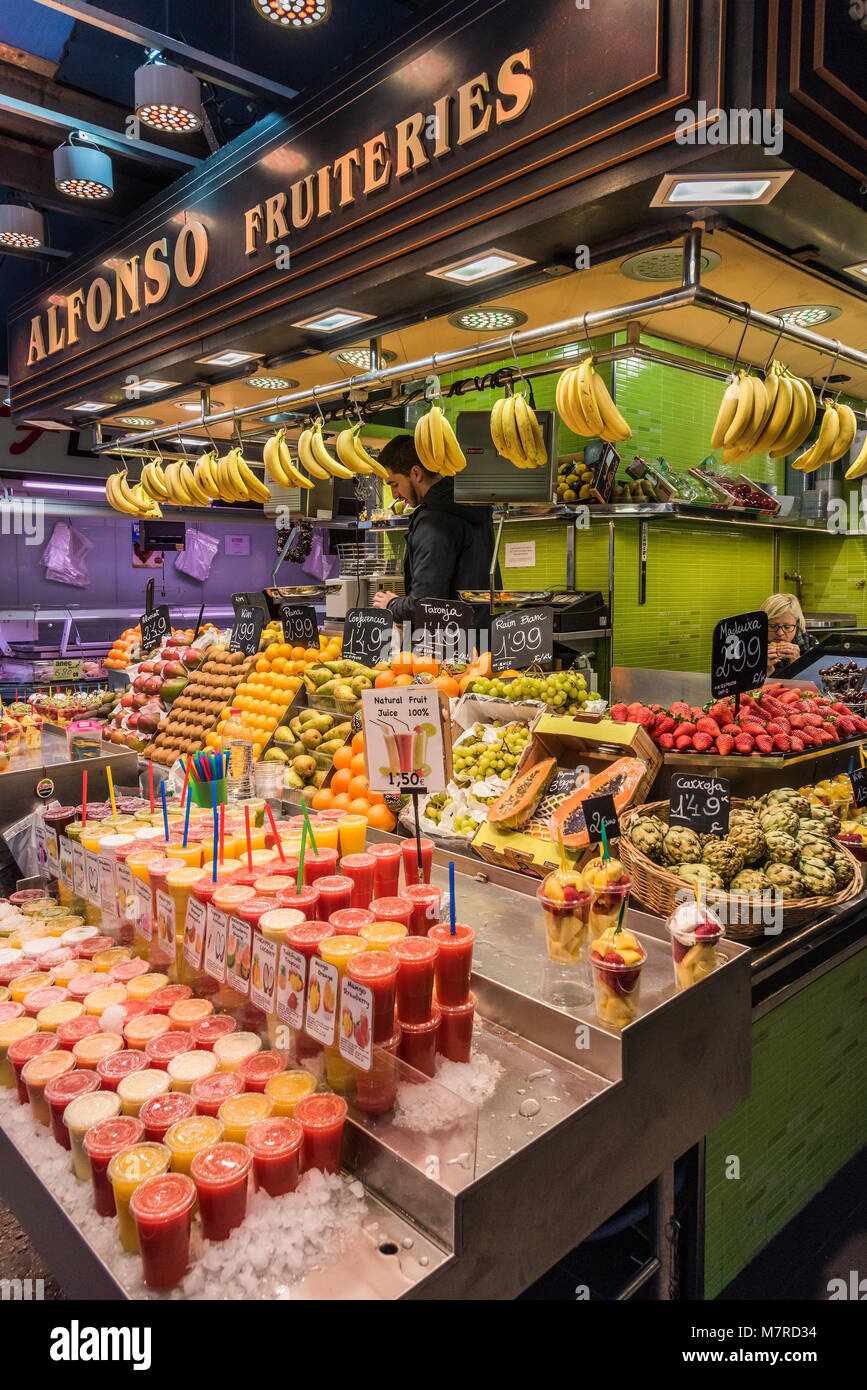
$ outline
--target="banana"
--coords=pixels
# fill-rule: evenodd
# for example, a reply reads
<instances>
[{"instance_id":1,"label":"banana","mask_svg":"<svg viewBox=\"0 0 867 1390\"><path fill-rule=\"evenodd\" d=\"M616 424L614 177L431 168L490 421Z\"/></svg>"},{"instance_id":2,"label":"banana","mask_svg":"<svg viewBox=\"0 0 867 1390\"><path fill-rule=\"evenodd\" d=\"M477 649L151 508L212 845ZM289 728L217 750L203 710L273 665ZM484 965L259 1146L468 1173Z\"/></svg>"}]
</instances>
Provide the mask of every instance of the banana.
<instances>
[{"instance_id":1,"label":"banana","mask_svg":"<svg viewBox=\"0 0 867 1390\"><path fill-rule=\"evenodd\" d=\"M122 471L115 475L115 484L114 488L115 494L125 505L125 509L138 509L138 505L134 497L128 484L126 472Z\"/></svg>"},{"instance_id":2,"label":"banana","mask_svg":"<svg viewBox=\"0 0 867 1390\"><path fill-rule=\"evenodd\" d=\"M194 470L194 477L199 487L211 501L218 500L220 495L218 486L214 471L214 452L209 450L202 454L196 463Z\"/></svg>"},{"instance_id":3,"label":"banana","mask_svg":"<svg viewBox=\"0 0 867 1390\"><path fill-rule=\"evenodd\" d=\"M338 459L344 466L357 473L369 474L374 470L356 453L353 431L351 427L337 433L335 446Z\"/></svg>"},{"instance_id":4,"label":"banana","mask_svg":"<svg viewBox=\"0 0 867 1390\"><path fill-rule=\"evenodd\" d=\"M236 467L242 483L246 488L249 500L256 502L263 503L269 500L271 495L269 489L255 474L238 450L235 461Z\"/></svg>"},{"instance_id":5,"label":"banana","mask_svg":"<svg viewBox=\"0 0 867 1390\"><path fill-rule=\"evenodd\" d=\"M432 453L430 442L430 423L428 414L421 415L415 427L414 436L415 447L423 467L432 472L440 471Z\"/></svg>"},{"instance_id":6,"label":"banana","mask_svg":"<svg viewBox=\"0 0 867 1390\"><path fill-rule=\"evenodd\" d=\"M598 406L591 376L593 369L593 357L589 355L583 359L578 369L576 384L581 412L590 427L592 435L601 437L605 428L604 420Z\"/></svg>"},{"instance_id":7,"label":"banana","mask_svg":"<svg viewBox=\"0 0 867 1390\"><path fill-rule=\"evenodd\" d=\"M502 416L506 398L500 398L495 402L491 413L490 426L492 440L498 454L505 457L505 442L502 424Z\"/></svg>"},{"instance_id":8,"label":"banana","mask_svg":"<svg viewBox=\"0 0 867 1390\"><path fill-rule=\"evenodd\" d=\"M106 496L113 509L127 515L140 515L138 506L132 496L128 500L119 492L119 474L112 474L106 481Z\"/></svg>"},{"instance_id":9,"label":"banana","mask_svg":"<svg viewBox=\"0 0 867 1390\"><path fill-rule=\"evenodd\" d=\"M169 495L161 465L158 460L150 459L142 471L142 480L149 494L158 502L169 501Z\"/></svg>"},{"instance_id":10,"label":"banana","mask_svg":"<svg viewBox=\"0 0 867 1390\"><path fill-rule=\"evenodd\" d=\"M787 426L790 418L793 396L791 381L787 375L777 370L771 379L776 382L776 393L770 415L756 444L756 452L765 452L773 448Z\"/></svg>"},{"instance_id":11,"label":"banana","mask_svg":"<svg viewBox=\"0 0 867 1390\"><path fill-rule=\"evenodd\" d=\"M184 460L180 465L179 476L182 480L184 488L195 506L208 506L211 499L205 490L201 487L196 478L194 472Z\"/></svg>"},{"instance_id":12,"label":"banana","mask_svg":"<svg viewBox=\"0 0 867 1390\"><path fill-rule=\"evenodd\" d=\"M132 496L139 508L140 515L153 519L162 518L162 512L158 502L148 494L143 484L141 482L132 489Z\"/></svg>"},{"instance_id":13,"label":"banana","mask_svg":"<svg viewBox=\"0 0 867 1390\"><path fill-rule=\"evenodd\" d=\"M629 440L632 436L631 429L617 408L602 377L596 370L591 357L588 364L588 375L597 408L603 423L602 437L608 442L615 443Z\"/></svg>"},{"instance_id":14,"label":"banana","mask_svg":"<svg viewBox=\"0 0 867 1390\"><path fill-rule=\"evenodd\" d=\"M285 438L284 432L280 431L278 447L279 464L287 480L286 486L292 487L296 485L309 490L314 487L314 483L305 476L292 460Z\"/></svg>"},{"instance_id":15,"label":"banana","mask_svg":"<svg viewBox=\"0 0 867 1390\"><path fill-rule=\"evenodd\" d=\"M818 437L814 444L795 461L793 465L796 469L810 473L827 461L837 441L840 430L840 421L835 407L829 403L825 408Z\"/></svg>"},{"instance_id":16,"label":"banana","mask_svg":"<svg viewBox=\"0 0 867 1390\"><path fill-rule=\"evenodd\" d=\"M863 476L867 471L867 433L865 433L864 441L858 455L854 461L846 471L845 476L847 480L855 479Z\"/></svg>"},{"instance_id":17,"label":"banana","mask_svg":"<svg viewBox=\"0 0 867 1390\"><path fill-rule=\"evenodd\" d=\"M738 396L735 414L724 438L724 445L731 449L738 448L741 441L752 419L754 403L754 379L741 369L738 373Z\"/></svg>"},{"instance_id":18,"label":"banana","mask_svg":"<svg viewBox=\"0 0 867 1390\"><path fill-rule=\"evenodd\" d=\"M502 418L502 423L506 448L506 456L514 463L518 460L517 466L523 466L523 456L521 452L516 417L516 401L514 395L506 397Z\"/></svg>"},{"instance_id":19,"label":"banana","mask_svg":"<svg viewBox=\"0 0 867 1390\"><path fill-rule=\"evenodd\" d=\"M799 378L806 398L808 423L807 435L812 428L816 418L817 412L817 399L810 384L804 380Z\"/></svg>"},{"instance_id":20,"label":"banana","mask_svg":"<svg viewBox=\"0 0 867 1390\"><path fill-rule=\"evenodd\" d=\"M849 406L837 404L835 407L839 422L839 431L837 439L827 458L827 462L835 462L849 453L857 427L857 422L854 413Z\"/></svg>"},{"instance_id":21,"label":"banana","mask_svg":"<svg viewBox=\"0 0 867 1390\"><path fill-rule=\"evenodd\" d=\"M462 471L467 465L467 460L461 449L451 424L446 417L442 415L442 431L445 445L446 461L452 474Z\"/></svg>"},{"instance_id":22,"label":"banana","mask_svg":"<svg viewBox=\"0 0 867 1390\"><path fill-rule=\"evenodd\" d=\"M235 499L239 501L250 501L248 490L240 472L238 461L240 454L239 448L235 447L229 451L225 458L226 474L232 491L235 495Z\"/></svg>"},{"instance_id":23,"label":"banana","mask_svg":"<svg viewBox=\"0 0 867 1390\"><path fill-rule=\"evenodd\" d=\"M367 469L383 479L388 478L387 470L375 459L371 456L361 443L360 436L361 424L352 427L352 445L356 456L362 464L366 465Z\"/></svg>"},{"instance_id":24,"label":"banana","mask_svg":"<svg viewBox=\"0 0 867 1390\"><path fill-rule=\"evenodd\" d=\"M439 407L433 406L429 413L429 426L431 455L440 468L445 457L445 444L443 434L442 413Z\"/></svg>"},{"instance_id":25,"label":"banana","mask_svg":"<svg viewBox=\"0 0 867 1390\"><path fill-rule=\"evenodd\" d=\"M743 461L752 456L756 451L756 443L770 414L768 395L764 382L758 378L753 378L753 410L751 419L736 447L738 452L743 455Z\"/></svg>"},{"instance_id":26,"label":"banana","mask_svg":"<svg viewBox=\"0 0 867 1390\"><path fill-rule=\"evenodd\" d=\"M191 499L187 494L182 481L179 476L179 470L180 466L178 462L171 462L166 467L164 471L166 483L170 496L170 500L175 506L184 507L191 505Z\"/></svg>"},{"instance_id":27,"label":"banana","mask_svg":"<svg viewBox=\"0 0 867 1390\"><path fill-rule=\"evenodd\" d=\"M808 396L812 397L812 393L798 377L787 375L792 391L792 404L789 421L770 452L770 457L781 457L789 454L806 438L810 428L808 423L810 412Z\"/></svg>"},{"instance_id":28,"label":"banana","mask_svg":"<svg viewBox=\"0 0 867 1390\"><path fill-rule=\"evenodd\" d=\"M532 466L532 462L535 452L535 443L531 420L531 409L521 392L514 395L515 407L515 419L522 452L525 460Z\"/></svg>"},{"instance_id":29,"label":"banana","mask_svg":"<svg viewBox=\"0 0 867 1390\"><path fill-rule=\"evenodd\" d=\"M558 412L571 431L586 438L592 435L591 428L582 411L577 386L578 368L570 368L559 378L556 396Z\"/></svg>"},{"instance_id":30,"label":"banana","mask_svg":"<svg viewBox=\"0 0 867 1390\"><path fill-rule=\"evenodd\" d=\"M312 452L312 429L304 429L298 439L298 458L303 468L314 477L320 479L327 479L330 475L327 469L321 466L317 461ZM281 460L285 462L281 453Z\"/></svg>"},{"instance_id":31,"label":"banana","mask_svg":"<svg viewBox=\"0 0 867 1390\"><path fill-rule=\"evenodd\" d=\"M710 442L713 449L720 448L724 443L726 435L734 419L737 408L739 389L739 378L735 377L728 385L723 396L712 433Z\"/></svg>"},{"instance_id":32,"label":"banana","mask_svg":"<svg viewBox=\"0 0 867 1390\"><path fill-rule=\"evenodd\" d=\"M346 468L329 454L322 433L322 422L318 420L311 434L310 447L315 461L332 476L344 478L351 478L353 474L351 469Z\"/></svg>"},{"instance_id":33,"label":"banana","mask_svg":"<svg viewBox=\"0 0 867 1390\"><path fill-rule=\"evenodd\" d=\"M267 476L274 482L285 487L290 485L281 463L280 454L280 443L284 433L282 431L268 438L263 449L263 460Z\"/></svg>"},{"instance_id":34,"label":"banana","mask_svg":"<svg viewBox=\"0 0 867 1390\"><path fill-rule=\"evenodd\" d=\"M220 498L223 502L231 502L243 500L236 494L229 471L229 453L217 458L216 465L216 475Z\"/></svg>"}]
</instances>

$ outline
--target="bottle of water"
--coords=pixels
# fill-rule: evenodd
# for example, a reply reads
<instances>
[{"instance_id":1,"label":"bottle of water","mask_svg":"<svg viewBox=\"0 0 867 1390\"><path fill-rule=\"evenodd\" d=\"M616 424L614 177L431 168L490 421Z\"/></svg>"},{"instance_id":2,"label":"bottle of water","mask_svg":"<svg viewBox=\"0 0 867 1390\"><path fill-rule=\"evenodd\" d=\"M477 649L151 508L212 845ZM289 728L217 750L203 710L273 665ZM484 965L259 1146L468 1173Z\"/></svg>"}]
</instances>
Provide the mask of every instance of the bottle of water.
<instances>
[{"instance_id":1,"label":"bottle of water","mask_svg":"<svg viewBox=\"0 0 867 1390\"><path fill-rule=\"evenodd\" d=\"M253 758L252 735L246 727L239 709L233 707L222 732L222 748L227 757L227 768L226 777L228 802L237 802L251 799L254 793Z\"/></svg>"}]
</instances>

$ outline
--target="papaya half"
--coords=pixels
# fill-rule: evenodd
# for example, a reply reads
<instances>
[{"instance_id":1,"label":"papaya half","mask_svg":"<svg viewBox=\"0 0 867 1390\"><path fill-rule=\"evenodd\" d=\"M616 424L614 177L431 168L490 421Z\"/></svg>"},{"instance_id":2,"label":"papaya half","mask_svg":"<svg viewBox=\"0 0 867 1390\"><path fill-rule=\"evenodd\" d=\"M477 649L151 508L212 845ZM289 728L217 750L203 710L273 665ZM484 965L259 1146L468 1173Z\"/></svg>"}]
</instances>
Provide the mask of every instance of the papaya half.
<instances>
[{"instance_id":1,"label":"papaya half","mask_svg":"<svg viewBox=\"0 0 867 1390\"><path fill-rule=\"evenodd\" d=\"M574 792L561 803L551 816L549 824L551 838L556 844L561 835L565 846L569 848L579 848L589 843L583 804L589 798L610 794L614 800L615 809L619 812L627 807L637 792L646 770L646 765L641 759L623 757L592 777L588 783Z\"/></svg>"},{"instance_id":2,"label":"papaya half","mask_svg":"<svg viewBox=\"0 0 867 1390\"><path fill-rule=\"evenodd\" d=\"M530 820L540 804L557 768L556 759L550 758L517 775L502 794L490 807L487 814L487 821L501 830L518 829Z\"/></svg>"}]
</instances>

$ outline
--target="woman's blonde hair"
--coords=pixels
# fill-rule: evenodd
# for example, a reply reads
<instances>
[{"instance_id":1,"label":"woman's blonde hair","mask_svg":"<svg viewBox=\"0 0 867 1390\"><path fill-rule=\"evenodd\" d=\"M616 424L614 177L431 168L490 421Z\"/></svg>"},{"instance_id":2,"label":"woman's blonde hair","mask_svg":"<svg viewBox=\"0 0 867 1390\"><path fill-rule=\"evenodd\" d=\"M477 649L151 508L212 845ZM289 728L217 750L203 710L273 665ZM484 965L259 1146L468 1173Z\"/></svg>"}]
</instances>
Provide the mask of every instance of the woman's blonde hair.
<instances>
[{"instance_id":1,"label":"woman's blonde hair","mask_svg":"<svg viewBox=\"0 0 867 1390\"><path fill-rule=\"evenodd\" d=\"M802 634L806 632L805 619L799 601L795 595L786 593L778 593L770 596L763 602L762 609L767 613L769 626L774 622L780 622L786 613L792 613L795 617L798 629Z\"/></svg>"}]
</instances>

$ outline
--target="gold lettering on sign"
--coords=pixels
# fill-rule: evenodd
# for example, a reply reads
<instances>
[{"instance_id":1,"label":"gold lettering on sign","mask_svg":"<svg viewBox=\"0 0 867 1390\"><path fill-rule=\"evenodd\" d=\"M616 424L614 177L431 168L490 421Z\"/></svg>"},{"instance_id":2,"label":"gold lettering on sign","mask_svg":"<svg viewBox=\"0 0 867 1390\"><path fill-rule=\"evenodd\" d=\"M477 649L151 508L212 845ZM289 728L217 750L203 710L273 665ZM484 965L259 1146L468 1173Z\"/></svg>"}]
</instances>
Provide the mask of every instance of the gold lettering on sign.
<instances>
[{"instance_id":1,"label":"gold lettering on sign","mask_svg":"<svg viewBox=\"0 0 867 1390\"><path fill-rule=\"evenodd\" d=\"M334 162L334 177L340 181L340 191L339 206L342 207L355 201L355 195L352 188L353 165L358 166L360 162L359 150L356 148L343 155Z\"/></svg>"},{"instance_id":2,"label":"gold lettering on sign","mask_svg":"<svg viewBox=\"0 0 867 1390\"><path fill-rule=\"evenodd\" d=\"M145 284L144 289L144 301L146 306L161 302L168 292L171 284L171 271L166 263L168 255L168 243L166 237L149 245L145 254L144 265Z\"/></svg>"},{"instance_id":3,"label":"gold lettering on sign","mask_svg":"<svg viewBox=\"0 0 867 1390\"><path fill-rule=\"evenodd\" d=\"M109 283L100 275L92 282L87 291L86 306L86 318L88 326L92 332L102 332L111 318L112 306L112 298ZM101 301L97 308L97 300Z\"/></svg>"},{"instance_id":4,"label":"gold lettering on sign","mask_svg":"<svg viewBox=\"0 0 867 1390\"><path fill-rule=\"evenodd\" d=\"M31 318L30 336L28 350L27 363L28 367L44 359L46 355L42 326L41 315L37 315Z\"/></svg>"},{"instance_id":5,"label":"gold lettering on sign","mask_svg":"<svg viewBox=\"0 0 867 1390\"><path fill-rule=\"evenodd\" d=\"M415 112L411 117L396 124L397 142L395 161L395 172L397 177L401 178L411 173L414 169L422 167L430 162L421 139L425 124L425 116L420 112Z\"/></svg>"},{"instance_id":6,"label":"gold lettering on sign","mask_svg":"<svg viewBox=\"0 0 867 1390\"><path fill-rule=\"evenodd\" d=\"M266 200L265 206L266 226L265 242L270 245L281 239L289 237L289 226L284 215L287 202L287 196L283 191Z\"/></svg>"},{"instance_id":7,"label":"gold lettering on sign","mask_svg":"<svg viewBox=\"0 0 867 1390\"><path fill-rule=\"evenodd\" d=\"M48 351L49 355L61 349L65 344L65 329L58 326L58 312L59 306L51 304L47 311L48 333Z\"/></svg>"},{"instance_id":8,"label":"gold lettering on sign","mask_svg":"<svg viewBox=\"0 0 867 1390\"><path fill-rule=\"evenodd\" d=\"M262 208L260 204L246 210L244 215L245 219L245 255L255 254L257 247L257 236L261 228Z\"/></svg>"},{"instance_id":9,"label":"gold lettering on sign","mask_svg":"<svg viewBox=\"0 0 867 1390\"><path fill-rule=\"evenodd\" d=\"M489 82L487 73L483 73L458 88L458 107L459 123L457 144L461 146L479 137L487 132L490 126L491 110L486 104L485 95L489 90ZM483 113L482 119L477 122L474 118L474 111L479 111Z\"/></svg>"},{"instance_id":10,"label":"gold lettering on sign","mask_svg":"<svg viewBox=\"0 0 867 1390\"><path fill-rule=\"evenodd\" d=\"M178 283L185 287L191 287L198 283L204 273L208 258L208 241L206 229L201 222L193 221L183 225L176 242L174 252L174 272ZM192 269L189 268L187 247L192 241L193 259Z\"/></svg>"},{"instance_id":11,"label":"gold lettering on sign","mask_svg":"<svg viewBox=\"0 0 867 1390\"><path fill-rule=\"evenodd\" d=\"M451 149L449 137L451 96L445 95L437 100L434 105L435 135L434 156L440 158L449 153Z\"/></svg>"},{"instance_id":12,"label":"gold lettering on sign","mask_svg":"<svg viewBox=\"0 0 867 1390\"><path fill-rule=\"evenodd\" d=\"M501 96L509 96L514 99L513 105L507 108L501 99L496 102L496 120L499 125L516 119L522 115L527 108L532 98L534 87L533 79L530 70L530 50L526 49L507 58L499 70L497 80L498 90Z\"/></svg>"},{"instance_id":13,"label":"gold lettering on sign","mask_svg":"<svg viewBox=\"0 0 867 1390\"><path fill-rule=\"evenodd\" d=\"M140 257L136 255L115 266L115 321L122 321L126 316L126 310L124 304L124 294L129 299L130 313L138 313L140 309L138 270Z\"/></svg>"},{"instance_id":14,"label":"gold lettering on sign","mask_svg":"<svg viewBox=\"0 0 867 1390\"><path fill-rule=\"evenodd\" d=\"M381 132L363 144L364 190L366 196L388 184L391 170L391 162L385 132Z\"/></svg>"},{"instance_id":15,"label":"gold lettering on sign","mask_svg":"<svg viewBox=\"0 0 867 1390\"><path fill-rule=\"evenodd\" d=\"M71 346L79 341L78 324L81 318L84 306L84 291L79 287L72 291L67 299L67 341Z\"/></svg>"},{"instance_id":16,"label":"gold lettering on sign","mask_svg":"<svg viewBox=\"0 0 867 1390\"><path fill-rule=\"evenodd\" d=\"M329 165L317 170L317 200L318 204L317 217L322 218L331 215L331 169Z\"/></svg>"},{"instance_id":17,"label":"gold lettering on sign","mask_svg":"<svg viewBox=\"0 0 867 1390\"><path fill-rule=\"evenodd\" d=\"M312 220L314 208L313 188L314 176L311 174L291 186L291 208L292 224L296 229L304 227Z\"/></svg>"}]
</instances>

